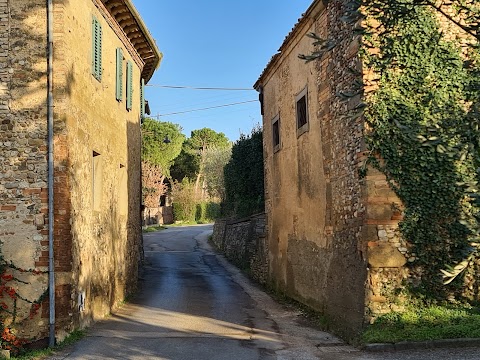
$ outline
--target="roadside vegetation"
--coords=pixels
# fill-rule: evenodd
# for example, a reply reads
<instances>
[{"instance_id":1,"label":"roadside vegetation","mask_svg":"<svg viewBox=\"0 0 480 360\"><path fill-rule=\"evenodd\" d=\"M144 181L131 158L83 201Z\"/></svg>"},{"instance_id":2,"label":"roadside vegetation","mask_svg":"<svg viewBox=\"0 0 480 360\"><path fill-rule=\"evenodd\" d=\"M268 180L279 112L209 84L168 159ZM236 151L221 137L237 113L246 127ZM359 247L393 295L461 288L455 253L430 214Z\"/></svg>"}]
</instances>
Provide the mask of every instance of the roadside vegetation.
<instances>
[{"instance_id":1,"label":"roadside vegetation","mask_svg":"<svg viewBox=\"0 0 480 360\"><path fill-rule=\"evenodd\" d=\"M166 229L168 227L166 227L162 225L154 225L152 226L148 226L142 229L143 234L144 233L147 233L154 232Z\"/></svg>"},{"instance_id":2,"label":"roadside vegetation","mask_svg":"<svg viewBox=\"0 0 480 360\"><path fill-rule=\"evenodd\" d=\"M76 330L71 333L60 343L56 345L52 348L47 348L45 349L28 351L11 357L11 359L18 360L41 360L58 352L63 350L67 347L75 343L79 340L86 336L86 330Z\"/></svg>"},{"instance_id":3,"label":"roadside vegetation","mask_svg":"<svg viewBox=\"0 0 480 360\"><path fill-rule=\"evenodd\" d=\"M264 175L263 152L263 130L259 127L255 127L249 135L242 134L239 140L233 145L231 158L226 164L224 168L224 181L225 195L222 205L222 215L230 217L239 218L246 217L264 211L265 207L264 192Z\"/></svg>"},{"instance_id":4,"label":"roadside vegetation","mask_svg":"<svg viewBox=\"0 0 480 360\"><path fill-rule=\"evenodd\" d=\"M230 159L232 144L225 135L208 128L193 130L190 137L186 138L181 132L181 127L177 124L159 121L147 118L142 125L142 168L143 200L146 208L158 208L162 202L166 202L173 207L174 224L199 224L210 223L220 216L220 203L225 199L224 174L224 167Z\"/></svg>"},{"instance_id":5,"label":"roadside vegetation","mask_svg":"<svg viewBox=\"0 0 480 360\"><path fill-rule=\"evenodd\" d=\"M445 339L460 338L480 338L480 309L472 307L458 307L434 305L428 307L412 308L402 313L394 312L381 316L363 333L361 341L364 343L394 343L402 341L419 341Z\"/></svg>"}]
</instances>

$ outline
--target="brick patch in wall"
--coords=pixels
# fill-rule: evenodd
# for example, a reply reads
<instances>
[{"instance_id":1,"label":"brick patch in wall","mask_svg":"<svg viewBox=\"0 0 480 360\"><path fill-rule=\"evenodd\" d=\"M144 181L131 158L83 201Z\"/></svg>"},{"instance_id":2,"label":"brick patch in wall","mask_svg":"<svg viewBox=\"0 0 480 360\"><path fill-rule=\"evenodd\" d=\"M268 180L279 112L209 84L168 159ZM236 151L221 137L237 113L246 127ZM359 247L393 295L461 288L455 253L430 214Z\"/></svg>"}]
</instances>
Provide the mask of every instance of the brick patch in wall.
<instances>
[{"instance_id":1,"label":"brick patch in wall","mask_svg":"<svg viewBox=\"0 0 480 360\"><path fill-rule=\"evenodd\" d=\"M16 209L16 205L2 205L1 207L0 205L0 210L3 211L15 211Z\"/></svg>"}]
</instances>

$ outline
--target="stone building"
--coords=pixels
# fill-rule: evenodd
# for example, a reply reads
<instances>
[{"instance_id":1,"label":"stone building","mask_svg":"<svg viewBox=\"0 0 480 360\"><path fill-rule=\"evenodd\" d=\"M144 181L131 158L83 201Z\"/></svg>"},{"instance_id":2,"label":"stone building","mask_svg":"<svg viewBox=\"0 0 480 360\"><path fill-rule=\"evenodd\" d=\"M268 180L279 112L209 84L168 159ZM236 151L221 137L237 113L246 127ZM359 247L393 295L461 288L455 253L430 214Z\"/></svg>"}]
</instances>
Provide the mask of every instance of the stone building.
<instances>
[{"instance_id":1,"label":"stone building","mask_svg":"<svg viewBox=\"0 0 480 360\"><path fill-rule=\"evenodd\" d=\"M399 200L390 189L383 174L370 170L365 178L360 178L359 171L366 157L362 120L345 117L345 112L356 107L361 100L359 95L344 103L336 94L341 90L348 89L355 79L351 69L363 70L358 54L360 41L350 27L339 19L343 14L341 0L329 1L327 7L322 0L315 0L285 39L277 54L273 56L254 86L260 94L263 118L267 233L266 244L268 251L269 277L276 287L298 300L326 314L333 328L347 338L355 335L372 314L381 312L390 305L382 295L382 289L391 273L396 277L402 276L403 268L407 261L406 250L397 233L398 222L401 215L392 204L399 204ZM306 63L297 56L312 53L314 47L307 33L317 33L321 38L333 40L336 45L319 60Z\"/></svg>"},{"instance_id":2,"label":"stone building","mask_svg":"<svg viewBox=\"0 0 480 360\"><path fill-rule=\"evenodd\" d=\"M106 314L136 288L138 260L141 255L141 142L140 125L144 110L143 85L150 79L161 60L162 55L130 0L0 0L0 250L2 258L0 296L1 318L4 328L4 337L19 344L49 337L55 327L55 338L60 339L75 328L83 327Z\"/></svg>"}]
</instances>

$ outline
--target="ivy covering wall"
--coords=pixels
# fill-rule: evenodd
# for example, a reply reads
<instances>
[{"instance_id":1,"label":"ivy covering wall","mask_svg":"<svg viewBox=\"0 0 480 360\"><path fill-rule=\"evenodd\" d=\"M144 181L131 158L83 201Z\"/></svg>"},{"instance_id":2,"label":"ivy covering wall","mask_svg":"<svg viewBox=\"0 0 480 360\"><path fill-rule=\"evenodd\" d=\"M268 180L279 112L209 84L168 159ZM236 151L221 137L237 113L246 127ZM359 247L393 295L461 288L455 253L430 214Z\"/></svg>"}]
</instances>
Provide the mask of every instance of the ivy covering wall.
<instances>
[{"instance_id":1,"label":"ivy covering wall","mask_svg":"<svg viewBox=\"0 0 480 360\"><path fill-rule=\"evenodd\" d=\"M366 139L372 165L382 171L403 204L404 219L400 224L401 235L411 244L410 252L417 258L411 265L411 277L406 287L419 297L428 300L472 298L464 286L464 278L456 275L475 262L478 238L479 205L476 201L480 159L479 107L480 91L478 39L471 35L476 26L469 27L470 33L460 28L456 37L447 38L444 25L449 23L436 8L413 0L398 1L376 1L356 2L351 4L360 16L351 15L351 21L367 19L365 28L358 28L363 35L363 64L374 73L364 85L364 115L366 122ZM478 11L479 6L472 2L471 9ZM456 268L448 267L459 263ZM469 271L475 271L471 265Z\"/></svg>"},{"instance_id":2,"label":"ivy covering wall","mask_svg":"<svg viewBox=\"0 0 480 360\"><path fill-rule=\"evenodd\" d=\"M337 96L346 102L361 98L361 103L345 114L345 118L362 116L365 121L365 140L370 156L361 171L366 174L370 165L385 173L390 185L402 202L403 219L399 224L402 237L409 243L409 255L416 261L409 262L411 276L405 286L414 296L410 299L464 301L480 301L480 197L478 184L480 172L480 3L476 0L453 0L447 4L433 0L351 0L343 4L344 15L342 19L353 31L355 41L359 42L363 70L349 69L359 77L349 88L338 91ZM316 48L312 54L298 56L308 62L320 59L337 45L333 38L322 39L315 34L310 34Z\"/></svg>"}]
</instances>

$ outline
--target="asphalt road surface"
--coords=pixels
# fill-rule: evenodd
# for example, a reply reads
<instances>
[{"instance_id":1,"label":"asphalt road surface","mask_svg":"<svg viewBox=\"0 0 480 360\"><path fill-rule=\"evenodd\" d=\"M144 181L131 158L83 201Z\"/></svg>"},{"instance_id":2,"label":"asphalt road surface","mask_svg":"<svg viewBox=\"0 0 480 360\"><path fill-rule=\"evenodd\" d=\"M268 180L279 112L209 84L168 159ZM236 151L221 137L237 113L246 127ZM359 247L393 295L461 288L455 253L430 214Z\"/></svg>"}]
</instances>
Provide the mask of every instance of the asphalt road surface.
<instances>
[{"instance_id":1,"label":"asphalt road surface","mask_svg":"<svg viewBox=\"0 0 480 360\"><path fill-rule=\"evenodd\" d=\"M54 355L49 359L112 359L221 360L289 359L362 360L431 360L480 360L480 349L474 348L392 352L388 353L369 353L353 348L331 334L307 326L298 312L278 304L211 249L207 242L212 225L176 227L154 233L144 234L144 244L146 263L142 274L140 291L135 299L107 319L96 324L90 328L86 337L67 349Z\"/></svg>"}]
</instances>

